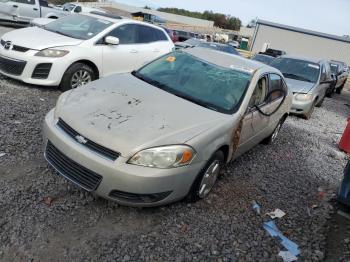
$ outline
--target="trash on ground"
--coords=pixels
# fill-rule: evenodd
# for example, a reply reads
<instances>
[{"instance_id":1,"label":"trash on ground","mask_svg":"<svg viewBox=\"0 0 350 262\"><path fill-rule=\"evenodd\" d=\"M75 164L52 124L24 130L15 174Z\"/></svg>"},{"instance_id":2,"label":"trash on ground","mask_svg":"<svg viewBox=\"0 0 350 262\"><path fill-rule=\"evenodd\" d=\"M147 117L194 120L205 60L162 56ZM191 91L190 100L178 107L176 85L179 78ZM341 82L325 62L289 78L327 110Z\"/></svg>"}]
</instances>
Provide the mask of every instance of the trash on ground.
<instances>
[{"instance_id":1,"label":"trash on ground","mask_svg":"<svg viewBox=\"0 0 350 262\"><path fill-rule=\"evenodd\" d=\"M267 213L267 215L271 217L273 219L277 218L281 218L287 214L283 211L279 209L275 209L275 211Z\"/></svg>"},{"instance_id":2,"label":"trash on ground","mask_svg":"<svg viewBox=\"0 0 350 262\"><path fill-rule=\"evenodd\" d=\"M53 198L48 196L49 197L44 197L43 200L44 204L48 205L46 206L51 206L52 202L53 202Z\"/></svg>"},{"instance_id":3,"label":"trash on ground","mask_svg":"<svg viewBox=\"0 0 350 262\"><path fill-rule=\"evenodd\" d=\"M6 155L6 153L2 152L0 152L0 157L2 157Z\"/></svg>"},{"instance_id":4,"label":"trash on ground","mask_svg":"<svg viewBox=\"0 0 350 262\"><path fill-rule=\"evenodd\" d=\"M290 240L281 233L278 229L273 220L266 222L263 223L263 227L272 237L276 237L280 239L281 241L281 245L283 245L289 252L295 256L297 256L300 254L299 247L297 244Z\"/></svg>"},{"instance_id":5,"label":"trash on ground","mask_svg":"<svg viewBox=\"0 0 350 262\"><path fill-rule=\"evenodd\" d=\"M253 210L255 210L258 215L259 213L259 216L261 212L261 208L259 204L254 200L252 202L252 206Z\"/></svg>"},{"instance_id":6,"label":"trash on ground","mask_svg":"<svg viewBox=\"0 0 350 262\"><path fill-rule=\"evenodd\" d=\"M298 258L291 253L292 252L286 251L280 251L278 255L281 257L282 257L283 261L285 262L289 262L296 261Z\"/></svg>"},{"instance_id":7,"label":"trash on ground","mask_svg":"<svg viewBox=\"0 0 350 262\"><path fill-rule=\"evenodd\" d=\"M46 100L42 98L38 99L41 101L45 101Z\"/></svg>"}]
</instances>

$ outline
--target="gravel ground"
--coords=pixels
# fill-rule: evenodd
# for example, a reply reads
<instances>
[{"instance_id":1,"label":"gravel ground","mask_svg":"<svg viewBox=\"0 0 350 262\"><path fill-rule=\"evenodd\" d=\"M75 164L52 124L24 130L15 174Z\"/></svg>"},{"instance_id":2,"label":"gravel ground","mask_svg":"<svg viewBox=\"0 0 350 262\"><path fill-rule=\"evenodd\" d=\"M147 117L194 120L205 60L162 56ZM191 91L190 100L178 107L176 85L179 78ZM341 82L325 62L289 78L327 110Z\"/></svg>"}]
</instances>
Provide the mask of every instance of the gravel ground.
<instances>
[{"instance_id":1,"label":"gravel ground","mask_svg":"<svg viewBox=\"0 0 350 262\"><path fill-rule=\"evenodd\" d=\"M191 204L181 202L158 208L136 208L124 207L96 197L74 186L48 169L43 157L41 127L44 115L53 107L60 91L27 85L0 76L0 152L6 153L0 160L0 261L191 261L282 261L277 255L281 248L279 242L270 237L262 228L262 222L269 220L264 214L278 207L288 214L276 222L281 231L301 247L301 261L321 261L327 256L326 241L330 219L335 209L329 200L334 197L348 156L337 150L337 143L346 124L346 119L350 114L350 108L343 104L350 103L350 91L325 100L323 106L316 109L310 121L295 117L288 118L275 145L269 146L260 145L238 159L228 166L214 191L207 200ZM262 216L257 215L250 207L253 199L262 205ZM318 205L313 209L308 207Z\"/></svg>"}]
</instances>

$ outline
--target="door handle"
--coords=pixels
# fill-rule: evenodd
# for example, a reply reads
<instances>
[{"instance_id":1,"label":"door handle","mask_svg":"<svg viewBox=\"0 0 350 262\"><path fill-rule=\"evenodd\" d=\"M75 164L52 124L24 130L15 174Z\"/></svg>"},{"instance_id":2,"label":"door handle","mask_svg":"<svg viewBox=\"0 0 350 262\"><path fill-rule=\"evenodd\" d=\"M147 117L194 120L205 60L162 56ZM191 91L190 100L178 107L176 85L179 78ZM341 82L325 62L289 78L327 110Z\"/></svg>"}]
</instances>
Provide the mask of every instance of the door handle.
<instances>
[{"instance_id":1,"label":"door handle","mask_svg":"<svg viewBox=\"0 0 350 262\"><path fill-rule=\"evenodd\" d=\"M160 52L160 50L158 49L154 49L153 52Z\"/></svg>"},{"instance_id":2,"label":"door handle","mask_svg":"<svg viewBox=\"0 0 350 262\"><path fill-rule=\"evenodd\" d=\"M37 8L33 8L33 10L37 11L38 9Z\"/></svg>"},{"instance_id":3,"label":"door handle","mask_svg":"<svg viewBox=\"0 0 350 262\"><path fill-rule=\"evenodd\" d=\"M17 5L13 5L13 7L18 8L18 6Z\"/></svg>"},{"instance_id":4,"label":"door handle","mask_svg":"<svg viewBox=\"0 0 350 262\"><path fill-rule=\"evenodd\" d=\"M129 52L131 53L138 53L138 51L134 49Z\"/></svg>"}]
</instances>

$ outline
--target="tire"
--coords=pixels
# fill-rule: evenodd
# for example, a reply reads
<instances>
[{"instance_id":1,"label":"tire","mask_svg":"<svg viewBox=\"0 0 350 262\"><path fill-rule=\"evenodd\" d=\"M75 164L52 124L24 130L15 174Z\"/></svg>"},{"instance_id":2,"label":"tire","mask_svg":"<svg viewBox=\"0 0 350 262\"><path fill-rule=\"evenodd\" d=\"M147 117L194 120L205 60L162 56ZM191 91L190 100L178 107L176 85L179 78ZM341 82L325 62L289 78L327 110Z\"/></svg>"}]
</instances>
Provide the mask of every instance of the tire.
<instances>
[{"instance_id":1,"label":"tire","mask_svg":"<svg viewBox=\"0 0 350 262\"><path fill-rule=\"evenodd\" d=\"M341 94L342 90L346 83L346 81L344 81L344 83L339 87L335 89L335 91L337 94Z\"/></svg>"},{"instance_id":2,"label":"tire","mask_svg":"<svg viewBox=\"0 0 350 262\"><path fill-rule=\"evenodd\" d=\"M313 112L315 107L316 101L313 102L315 103L313 103L311 108L310 109L304 116L305 119L308 120L311 118Z\"/></svg>"},{"instance_id":3,"label":"tire","mask_svg":"<svg viewBox=\"0 0 350 262\"><path fill-rule=\"evenodd\" d=\"M77 63L72 64L65 72L62 78L60 85L61 90L64 91L70 90L70 89L78 87L92 81L96 79L97 77L95 72L91 67L84 63L77 62ZM78 83L77 87L76 85L75 87L74 79L80 83ZM81 75L81 81L79 82L79 75Z\"/></svg>"},{"instance_id":4,"label":"tire","mask_svg":"<svg viewBox=\"0 0 350 262\"><path fill-rule=\"evenodd\" d=\"M211 190L214 186L219 176L224 164L225 157L223 152L219 150L214 153L213 156L209 159L207 163L203 169L198 175L193 184L186 198L187 202L195 202L208 196ZM208 176L207 177L208 173L212 175L212 177ZM212 174L213 168L215 169ZM204 186L207 185L207 188Z\"/></svg>"},{"instance_id":5,"label":"tire","mask_svg":"<svg viewBox=\"0 0 350 262\"><path fill-rule=\"evenodd\" d=\"M265 138L262 142L262 144L268 145L273 144L276 140L281 129L287 117L285 116L281 118L273 132L269 137Z\"/></svg>"},{"instance_id":6,"label":"tire","mask_svg":"<svg viewBox=\"0 0 350 262\"><path fill-rule=\"evenodd\" d=\"M315 104L315 107L321 107L324 101L325 97L324 95L323 97L319 102Z\"/></svg>"}]
</instances>

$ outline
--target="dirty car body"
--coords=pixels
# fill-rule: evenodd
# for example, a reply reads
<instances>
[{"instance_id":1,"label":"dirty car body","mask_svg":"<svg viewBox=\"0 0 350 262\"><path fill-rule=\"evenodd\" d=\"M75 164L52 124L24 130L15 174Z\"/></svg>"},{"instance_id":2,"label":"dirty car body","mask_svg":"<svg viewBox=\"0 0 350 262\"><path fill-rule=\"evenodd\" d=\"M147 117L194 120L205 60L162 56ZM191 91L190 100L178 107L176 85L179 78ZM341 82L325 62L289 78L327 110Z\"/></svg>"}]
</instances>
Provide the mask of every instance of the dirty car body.
<instances>
[{"instance_id":1,"label":"dirty car body","mask_svg":"<svg viewBox=\"0 0 350 262\"><path fill-rule=\"evenodd\" d=\"M161 205L182 199L189 194L214 155L222 155L224 164L244 153L274 133L278 124L286 118L291 105L292 96L284 83L282 74L276 69L240 57L202 48L192 48L170 53L131 73L113 75L99 80L80 88L63 93L60 97L55 108L46 115L44 126L46 147L45 154L47 161L62 175L81 187L105 198L116 201L121 204L135 206L150 206ZM273 113L270 117L261 114L259 110L267 114ZM269 88L276 91L267 96ZM215 164L210 171L217 170Z\"/></svg>"}]
</instances>

